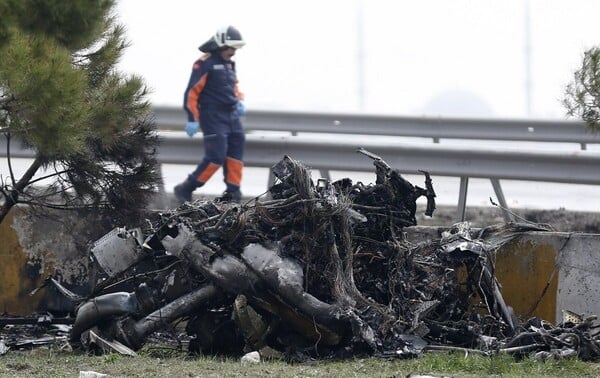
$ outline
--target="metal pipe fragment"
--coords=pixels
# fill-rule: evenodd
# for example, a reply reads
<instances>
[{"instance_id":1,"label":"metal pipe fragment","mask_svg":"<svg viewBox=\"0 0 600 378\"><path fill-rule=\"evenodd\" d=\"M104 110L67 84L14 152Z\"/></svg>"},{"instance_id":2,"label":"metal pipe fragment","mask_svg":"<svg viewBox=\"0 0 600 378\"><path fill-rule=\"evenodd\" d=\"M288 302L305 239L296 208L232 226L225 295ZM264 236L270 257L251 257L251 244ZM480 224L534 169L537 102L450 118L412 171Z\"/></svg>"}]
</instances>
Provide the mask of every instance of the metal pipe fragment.
<instances>
[{"instance_id":1,"label":"metal pipe fragment","mask_svg":"<svg viewBox=\"0 0 600 378\"><path fill-rule=\"evenodd\" d=\"M140 307L139 303L136 297L135 293L119 292L98 296L85 303L77 310L75 322L70 333L70 342L79 342L82 333L90 328L111 317L134 313L139 311Z\"/></svg>"},{"instance_id":2,"label":"metal pipe fragment","mask_svg":"<svg viewBox=\"0 0 600 378\"><path fill-rule=\"evenodd\" d=\"M119 329L117 338L123 343L135 350L137 350L143 346L143 342L147 336L179 318L189 315L195 311L206 302L221 292L216 286L209 284L180 297L136 322L133 319L129 318L119 322Z\"/></svg>"}]
</instances>

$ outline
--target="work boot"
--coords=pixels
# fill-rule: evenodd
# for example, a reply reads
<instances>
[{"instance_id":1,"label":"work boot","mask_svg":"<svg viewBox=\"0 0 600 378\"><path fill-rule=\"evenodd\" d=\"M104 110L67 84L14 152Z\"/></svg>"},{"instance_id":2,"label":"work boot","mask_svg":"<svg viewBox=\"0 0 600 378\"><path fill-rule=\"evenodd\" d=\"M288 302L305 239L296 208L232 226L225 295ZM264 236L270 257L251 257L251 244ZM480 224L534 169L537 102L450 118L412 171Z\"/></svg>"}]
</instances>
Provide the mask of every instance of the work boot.
<instances>
[{"instance_id":1,"label":"work boot","mask_svg":"<svg viewBox=\"0 0 600 378\"><path fill-rule=\"evenodd\" d=\"M187 202L191 202L192 197L192 193L197 187L195 183L191 181L187 180L179 184L174 187L174 194L177 200L181 204Z\"/></svg>"},{"instance_id":2,"label":"work boot","mask_svg":"<svg viewBox=\"0 0 600 378\"><path fill-rule=\"evenodd\" d=\"M241 202L242 194L240 190L238 190L240 189L232 191L226 190L221 197L218 198L219 201L224 202L232 202L239 203Z\"/></svg>"}]
</instances>

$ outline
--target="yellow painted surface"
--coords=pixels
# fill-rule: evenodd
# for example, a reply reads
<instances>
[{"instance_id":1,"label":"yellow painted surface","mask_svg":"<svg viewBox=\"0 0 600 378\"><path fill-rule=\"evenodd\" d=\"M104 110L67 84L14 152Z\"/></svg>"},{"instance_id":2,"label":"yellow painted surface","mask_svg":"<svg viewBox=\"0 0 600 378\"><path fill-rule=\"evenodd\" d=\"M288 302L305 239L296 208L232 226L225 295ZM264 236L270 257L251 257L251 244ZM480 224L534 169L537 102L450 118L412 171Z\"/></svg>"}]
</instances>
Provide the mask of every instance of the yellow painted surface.
<instances>
[{"instance_id":1,"label":"yellow painted surface","mask_svg":"<svg viewBox=\"0 0 600 378\"><path fill-rule=\"evenodd\" d=\"M0 225L0 311L4 313L23 316L28 315L35 311L40 300L40 295L28 295L32 290L39 286L45 277L42 277L30 263L29 258L21 246L16 232L12 226L14 219L15 209L12 210Z\"/></svg>"},{"instance_id":2,"label":"yellow painted surface","mask_svg":"<svg viewBox=\"0 0 600 378\"><path fill-rule=\"evenodd\" d=\"M557 252L555 246L549 243L533 242L524 238L520 238L504 246L499 252L496 258L496 276L502 287L502 292L506 303L513 308L518 317L523 318L537 316L553 323L556 322L556 313L558 278L558 268L556 264L556 258Z\"/></svg>"}]
</instances>

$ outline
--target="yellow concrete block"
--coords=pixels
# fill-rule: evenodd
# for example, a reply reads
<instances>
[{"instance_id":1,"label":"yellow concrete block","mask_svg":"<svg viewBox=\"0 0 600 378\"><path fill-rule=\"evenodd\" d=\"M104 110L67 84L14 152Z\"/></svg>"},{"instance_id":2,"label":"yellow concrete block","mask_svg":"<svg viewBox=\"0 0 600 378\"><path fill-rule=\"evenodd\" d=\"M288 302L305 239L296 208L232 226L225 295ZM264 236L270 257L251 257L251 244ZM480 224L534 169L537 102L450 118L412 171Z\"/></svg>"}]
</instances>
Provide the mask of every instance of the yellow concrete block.
<instances>
[{"instance_id":1,"label":"yellow concrete block","mask_svg":"<svg viewBox=\"0 0 600 378\"><path fill-rule=\"evenodd\" d=\"M512 307L519 318L539 317L554 323L556 311L558 279L557 252L553 243L539 243L523 237L511 242L501 248L496 257L495 265L497 278L501 285L501 289L506 303Z\"/></svg>"},{"instance_id":2,"label":"yellow concrete block","mask_svg":"<svg viewBox=\"0 0 600 378\"><path fill-rule=\"evenodd\" d=\"M28 255L21 245L16 230L12 227L15 218L15 214L20 210L14 208L8 215L0 225L0 239L2 242L0 245L0 311L13 315L29 315L37 309L41 296L39 295L30 295L31 291L38 287L43 281L45 277L41 275L35 261L31 261ZM51 271L50 267L44 270Z\"/></svg>"}]
</instances>

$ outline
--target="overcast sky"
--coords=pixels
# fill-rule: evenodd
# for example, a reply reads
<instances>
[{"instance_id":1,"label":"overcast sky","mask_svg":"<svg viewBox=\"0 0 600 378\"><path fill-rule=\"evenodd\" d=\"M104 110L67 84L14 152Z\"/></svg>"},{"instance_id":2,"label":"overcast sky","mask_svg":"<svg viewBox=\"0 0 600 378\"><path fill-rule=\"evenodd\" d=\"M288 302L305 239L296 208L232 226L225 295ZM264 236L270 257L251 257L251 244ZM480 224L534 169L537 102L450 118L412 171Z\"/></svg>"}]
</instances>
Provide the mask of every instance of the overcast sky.
<instances>
[{"instance_id":1,"label":"overcast sky","mask_svg":"<svg viewBox=\"0 0 600 378\"><path fill-rule=\"evenodd\" d=\"M246 95L246 106L251 109L347 112L364 112L373 114L483 116L506 118L564 118L566 114L561 102L565 87L580 64L584 50L600 44L600 1L586 0L389 0L314 0L292 1L262 0L194 1L120 0L116 9L119 19L127 28L127 37L131 44L120 64L120 69L142 75L153 92L151 98L154 104L180 106L193 61L199 56L198 46L209 38L219 26L231 24L239 29L248 44L236 54L240 87ZM529 111L526 85L528 75L531 82Z\"/></svg>"}]
</instances>

